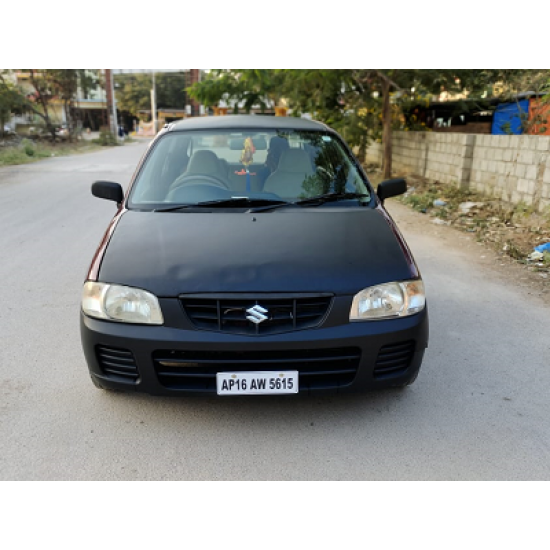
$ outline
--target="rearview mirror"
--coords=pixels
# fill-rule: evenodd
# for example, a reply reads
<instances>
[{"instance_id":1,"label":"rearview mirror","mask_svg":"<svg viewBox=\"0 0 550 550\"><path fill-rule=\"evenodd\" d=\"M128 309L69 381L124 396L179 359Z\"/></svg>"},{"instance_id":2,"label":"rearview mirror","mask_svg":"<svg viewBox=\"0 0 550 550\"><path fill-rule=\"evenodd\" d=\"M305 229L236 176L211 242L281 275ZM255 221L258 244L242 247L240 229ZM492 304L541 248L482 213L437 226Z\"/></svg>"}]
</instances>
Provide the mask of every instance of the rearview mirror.
<instances>
[{"instance_id":1,"label":"rearview mirror","mask_svg":"<svg viewBox=\"0 0 550 550\"><path fill-rule=\"evenodd\" d=\"M251 136L252 141L255 149L258 150L267 150L267 142L265 138L261 136ZM229 145L231 150L243 150L244 146L245 136L240 138L233 138L229 141Z\"/></svg>"},{"instance_id":2,"label":"rearview mirror","mask_svg":"<svg viewBox=\"0 0 550 550\"><path fill-rule=\"evenodd\" d=\"M113 182L105 181L97 181L92 184L91 192L94 196L100 198L114 201L118 204L122 203L124 196L123 190L121 185L117 183Z\"/></svg>"},{"instance_id":3,"label":"rearview mirror","mask_svg":"<svg viewBox=\"0 0 550 550\"><path fill-rule=\"evenodd\" d=\"M403 194L406 192L407 188L406 180L402 178L397 178L395 179L385 180L379 184L377 190L377 194L380 199L383 203L385 199Z\"/></svg>"}]
</instances>

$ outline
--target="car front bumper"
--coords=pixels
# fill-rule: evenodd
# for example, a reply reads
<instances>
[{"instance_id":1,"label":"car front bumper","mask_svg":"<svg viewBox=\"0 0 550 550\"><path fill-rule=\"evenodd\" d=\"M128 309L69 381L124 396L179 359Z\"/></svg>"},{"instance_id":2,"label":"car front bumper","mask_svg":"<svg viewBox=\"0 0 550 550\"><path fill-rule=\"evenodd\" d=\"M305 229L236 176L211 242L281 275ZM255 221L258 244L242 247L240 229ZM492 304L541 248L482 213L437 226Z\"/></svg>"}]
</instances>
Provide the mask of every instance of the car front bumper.
<instances>
[{"instance_id":1,"label":"car front bumper","mask_svg":"<svg viewBox=\"0 0 550 550\"><path fill-rule=\"evenodd\" d=\"M244 371L299 371L299 393L330 393L372 390L405 385L417 377L428 342L428 313L426 309L420 313L409 317L379 321L348 323L267 336L248 336L170 326L141 326L97 320L81 314L81 339L90 374L96 385L108 389L144 392L155 395L186 395L193 394L216 395L216 373Z\"/></svg>"}]
</instances>

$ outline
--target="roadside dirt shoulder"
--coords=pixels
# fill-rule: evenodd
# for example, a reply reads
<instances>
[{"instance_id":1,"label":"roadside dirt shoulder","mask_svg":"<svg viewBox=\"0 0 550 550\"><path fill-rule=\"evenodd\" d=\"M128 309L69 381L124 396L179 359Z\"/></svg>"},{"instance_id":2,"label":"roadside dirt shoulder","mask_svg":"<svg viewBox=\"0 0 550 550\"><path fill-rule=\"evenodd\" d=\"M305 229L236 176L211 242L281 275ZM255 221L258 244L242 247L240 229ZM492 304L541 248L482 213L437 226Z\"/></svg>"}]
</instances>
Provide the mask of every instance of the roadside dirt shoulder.
<instances>
[{"instance_id":1,"label":"roadside dirt shoulder","mask_svg":"<svg viewBox=\"0 0 550 550\"><path fill-rule=\"evenodd\" d=\"M434 218L416 211L394 199L390 199L385 204L386 208L398 225L405 237L411 233L431 236L440 241L441 247L449 246L460 250L469 256L476 264L481 266L487 271L487 275L506 284L512 284L518 289L524 289L526 294L550 306L550 281L547 273L531 271L529 266L520 264L503 251L496 251L492 244L477 241L475 236L461 231L451 226L433 224Z\"/></svg>"}]
</instances>

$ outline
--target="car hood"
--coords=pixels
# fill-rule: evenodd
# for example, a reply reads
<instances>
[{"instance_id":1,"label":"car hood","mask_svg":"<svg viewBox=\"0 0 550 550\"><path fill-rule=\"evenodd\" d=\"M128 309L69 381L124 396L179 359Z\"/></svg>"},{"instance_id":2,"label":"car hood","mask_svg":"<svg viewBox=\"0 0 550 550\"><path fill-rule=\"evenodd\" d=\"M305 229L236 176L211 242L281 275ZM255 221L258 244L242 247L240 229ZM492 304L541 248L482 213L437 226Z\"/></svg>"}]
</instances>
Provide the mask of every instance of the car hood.
<instances>
[{"instance_id":1,"label":"car hood","mask_svg":"<svg viewBox=\"0 0 550 550\"><path fill-rule=\"evenodd\" d=\"M236 211L190 212L163 213L128 211L122 215L108 245L101 264L98 280L146 289L160 297L172 297L184 293L267 292L328 292L336 294L354 294L365 287L384 282L409 279L418 275L416 268L407 248L390 218L381 208L329 208L277 210L253 214Z\"/></svg>"}]
</instances>

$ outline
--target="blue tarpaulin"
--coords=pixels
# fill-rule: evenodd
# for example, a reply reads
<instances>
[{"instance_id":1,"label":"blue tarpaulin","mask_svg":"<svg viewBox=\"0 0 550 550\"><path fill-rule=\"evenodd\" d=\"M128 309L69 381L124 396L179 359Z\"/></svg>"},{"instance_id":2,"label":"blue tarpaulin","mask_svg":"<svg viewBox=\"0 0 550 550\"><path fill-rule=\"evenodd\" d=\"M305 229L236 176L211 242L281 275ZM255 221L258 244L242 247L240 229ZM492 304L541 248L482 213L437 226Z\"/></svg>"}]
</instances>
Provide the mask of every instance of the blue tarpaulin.
<instances>
[{"instance_id":1,"label":"blue tarpaulin","mask_svg":"<svg viewBox=\"0 0 550 550\"><path fill-rule=\"evenodd\" d=\"M492 130L492 135L519 135L523 133L522 125L522 121L527 119L529 111L529 100L522 100L517 102L498 105L495 111L493 119Z\"/></svg>"}]
</instances>

